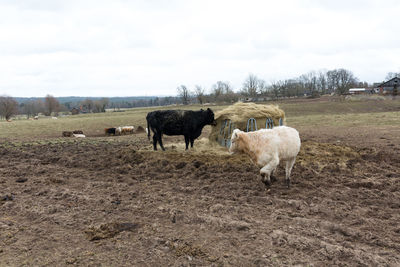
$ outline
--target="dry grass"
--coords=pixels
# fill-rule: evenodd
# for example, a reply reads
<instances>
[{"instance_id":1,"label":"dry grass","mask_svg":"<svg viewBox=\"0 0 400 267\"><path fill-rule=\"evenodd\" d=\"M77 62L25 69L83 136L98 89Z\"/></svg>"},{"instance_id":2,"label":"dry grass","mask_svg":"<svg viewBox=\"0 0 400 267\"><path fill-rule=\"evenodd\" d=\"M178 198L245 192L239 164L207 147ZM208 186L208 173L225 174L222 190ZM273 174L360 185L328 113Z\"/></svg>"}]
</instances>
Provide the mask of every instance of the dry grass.
<instances>
[{"instance_id":1,"label":"dry grass","mask_svg":"<svg viewBox=\"0 0 400 267\"><path fill-rule=\"evenodd\" d=\"M136 108L128 110L124 112L109 112L98 114L84 114L71 116L61 117L57 120L46 118L41 118L38 120L15 120L11 122L0 121L0 139L3 143L5 141L34 142L52 140L56 138L60 139L62 131L67 131L80 129L88 136L95 137L104 136L104 128L113 126L130 125L146 127L145 117L148 112L158 109L185 109L198 110L208 106L193 105L188 106L184 106L141 108ZM295 127L300 126L322 126L326 125L333 126L337 125L349 127L354 127L370 125L400 125L400 100L370 101L352 101L338 102L319 100L313 100L311 101L300 101L296 102L288 101L279 103L279 107L285 112L287 125ZM209 106L218 116L220 110L229 107L226 105Z\"/></svg>"},{"instance_id":2,"label":"dry grass","mask_svg":"<svg viewBox=\"0 0 400 267\"><path fill-rule=\"evenodd\" d=\"M359 153L352 148L347 146L324 143L311 142L309 141L303 143L299 154L296 162L303 166L308 166L312 165L317 171L321 171L325 167L331 164L335 164L343 169L347 168L347 162L351 160L357 160L361 157Z\"/></svg>"}]
</instances>

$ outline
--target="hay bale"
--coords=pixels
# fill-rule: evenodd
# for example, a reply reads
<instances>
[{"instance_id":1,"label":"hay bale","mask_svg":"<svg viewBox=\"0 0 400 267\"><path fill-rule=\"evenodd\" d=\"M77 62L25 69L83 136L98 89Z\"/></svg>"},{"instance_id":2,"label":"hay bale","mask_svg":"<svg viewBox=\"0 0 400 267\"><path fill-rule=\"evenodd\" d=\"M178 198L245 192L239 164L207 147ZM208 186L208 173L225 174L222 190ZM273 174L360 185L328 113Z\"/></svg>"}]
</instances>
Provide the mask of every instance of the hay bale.
<instances>
[{"instance_id":1,"label":"hay bale","mask_svg":"<svg viewBox=\"0 0 400 267\"><path fill-rule=\"evenodd\" d=\"M249 118L255 118L257 125L257 129L265 128L266 120L267 118L271 118L275 125L279 125L279 119L283 118L282 119L285 125L285 112L276 105L264 105L252 103L245 103L239 102L220 111L216 112L215 117L216 125L212 127L211 134L210 132L209 139L211 141L218 142L218 138L221 127L226 120L231 120L233 123L233 129L238 129L246 131L247 123Z\"/></svg>"}]
</instances>

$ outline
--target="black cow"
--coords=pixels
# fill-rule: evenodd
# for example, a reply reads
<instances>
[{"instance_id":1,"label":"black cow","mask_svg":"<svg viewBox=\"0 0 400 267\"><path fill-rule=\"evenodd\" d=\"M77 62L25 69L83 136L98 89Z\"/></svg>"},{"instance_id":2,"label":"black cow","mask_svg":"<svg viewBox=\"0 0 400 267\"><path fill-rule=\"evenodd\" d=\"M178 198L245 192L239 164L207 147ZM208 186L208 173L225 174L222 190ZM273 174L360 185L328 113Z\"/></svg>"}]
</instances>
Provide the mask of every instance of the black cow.
<instances>
[{"instance_id":1,"label":"black cow","mask_svg":"<svg viewBox=\"0 0 400 267\"><path fill-rule=\"evenodd\" d=\"M111 135L111 134L115 135L116 133L116 128L114 127L110 128L106 128L104 129L105 131L105 135Z\"/></svg>"},{"instance_id":2,"label":"black cow","mask_svg":"<svg viewBox=\"0 0 400 267\"><path fill-rule=\"evenodd\" d=\"M83 134L83 131L81 130L75 130L71 133L76 134Z\"/></svg>"},{"instance_id":3,"label":"black cow","mask_svg":"<svg viewBox=\"0 0 400 267\"><path fill-rule=\"evenodd\" d=\"M154 150L157 150L157 140L162 150L165 150L162 141L162 134L171 135L184 135L187 151L190 140L191 147L193 147L194 140L200 136L203 128L206 125L214 124L214 114L212 110L208 108L207 110L194 111L182 110L164 110L166 111L159 110L148 113L146 119L147 120L148 136L150 141L150 128L153 132L153 144Z\"/></svg>"}]
</instances>

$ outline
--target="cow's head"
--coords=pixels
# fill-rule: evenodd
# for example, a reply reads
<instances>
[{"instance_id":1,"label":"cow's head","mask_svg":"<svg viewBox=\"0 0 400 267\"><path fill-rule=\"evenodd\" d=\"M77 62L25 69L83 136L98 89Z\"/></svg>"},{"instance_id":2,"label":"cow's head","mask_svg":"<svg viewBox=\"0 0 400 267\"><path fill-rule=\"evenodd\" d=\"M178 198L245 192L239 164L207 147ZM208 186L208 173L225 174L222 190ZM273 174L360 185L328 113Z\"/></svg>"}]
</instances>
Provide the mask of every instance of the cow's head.
<instances>
[{"instance_id":1,"label":"cow's head","mask_svg":"<svg viewBox=\"0 0 400 267\"><path fill-rule=\"evenodd\" d=\"M240 141L241 143L241 137L242 131L241 131L238 129L234 129L231 136L231 144L229 148L229 152L232 154L241 150Z\"/></svg>"},{"instance_id":2,"label":"cow's head","mask_svg":"<svg viewBox=\"0 0 400 267\"><path fill-rule=\"evenodd\" d=\"M206 114L206 123L211 125L215 125L216 123L214 118L214 114L212 110L209 108L208 107L206 111L204 111Z\"/></svg>"}]
</instances>

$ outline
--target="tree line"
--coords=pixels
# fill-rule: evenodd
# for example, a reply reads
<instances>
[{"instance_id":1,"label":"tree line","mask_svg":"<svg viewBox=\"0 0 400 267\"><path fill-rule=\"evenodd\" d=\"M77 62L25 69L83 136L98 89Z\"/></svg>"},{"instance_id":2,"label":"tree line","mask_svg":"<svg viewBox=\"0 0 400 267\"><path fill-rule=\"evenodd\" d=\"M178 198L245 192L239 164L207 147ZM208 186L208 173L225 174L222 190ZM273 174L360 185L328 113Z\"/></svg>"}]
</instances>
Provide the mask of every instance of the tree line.
<instances>
[{"instance_id":1,"label":"tree line","mask_svg":"<svg viewBox=\"0 0 400 267\"><path fill-rule=\"evenodd\" d=\"M13 97L7 96L0 96L0 119L10 120L12 116L19 114L23 114L27 116L28 119L32 117L38 116L39 114L43 114L46 116L57 116L61 112L71 112L72 109L70 103L61 104L58 99L51 95L47 95L43 100L39 99L29 100L25 102L19 104ZM82 112L89 113L105 112L108 102L109 101L105 98L98 100L93 100L87 99L73 106L78 110L78 113Z\"/></svg>"},{"instance_id":2,"label":"tree line","mask_svg":"<svg viewBox=\"0 0 400 267\"><path fill-rule=\"evenodd\" d=\"M268 83L262 79L253 74L249 74L244 81L241 87L236 89L227 81L218 81L207 90L205 87L196 84L193 89L189 89L186 85L181 85L177 87L177 96L139 98L131 100L109 101L108 97L95 100L87 99L77 102L66 102L62 104L56 98L51 95L47 95L43 100L40 99L30 100L20 104L11 97L7 96L0 96L0 119L4 119L9 120L13 115L20 114L26 114L28 118L35 116L41 113L47 116L56 115L60 112L95 113L100 112L105 112L107 108L115 111L125 108L156 106L162 106L178 104L186 105L192 103L232 103L241 99L245 99L250 101L263 100L272 100L295 97L317 97L324 94L333 94L342 95L348 92L348 88L357 87L363 88L371 86L366 82L360 81L350 70L342 69L311 71L294 78L272 81ZM400 77L400 73L390 72L386 75L386 80L396 77Z\"/></svg>"},{"instance_id":3,"label":"tree line","mask_svg":"<svg viewBox=\"0 0 400 267\"><path fill-rule=\"evenodd\" d=\"M342 68L340 69L312 71L293 78L282 80L272 81L268 83L264 80L259 78L253 74L249 74L243 83L241 88L236 90L227 82L219 81L212 85L208 93L204 87L196 85L193 90L189 90L184 84L177 88L177 95L181 98L181 104L198 103L202 104L206 102L235 102L239 99L246 99L250 101L254 101L258 99L263 100L272 100L295 97L318 97L324 94L331 94L342 95L348 93L349 88L366 88L376 85L361 81L350 71ZM386 81L396 77L400 77L400 73L390 72L386 76Z\"/></svg>"},{"instance_id":4,"label":"tree line","mask_svg":"<svg viewBox=\"0 0 400 267\"><path fill-rule=\"evenodd\" d=\"M312 71L294 78L269 82L269 83L253 74L249 74L243 83L241 88L236 90L231 86L229 82L218 81L211 87L208 95L205 89L197 84L192 92L184 85L177 87L177 93L181 97L183 105L189 102L196 102L200 103L209 102L234 102L241 98L245 98L249 99L260 98L264 100L306 96L313 97L317 97L322 94L333 93L340 95L347 93L349 88L356 87L368 87L368 82L360 82L351 71L344 69L336 69L327 71Z\"/></svg>"}]
</instances>

